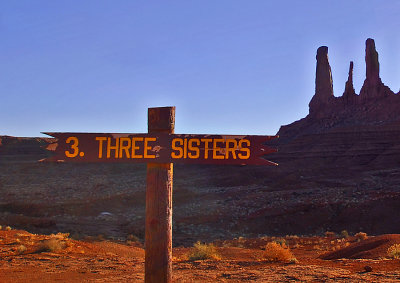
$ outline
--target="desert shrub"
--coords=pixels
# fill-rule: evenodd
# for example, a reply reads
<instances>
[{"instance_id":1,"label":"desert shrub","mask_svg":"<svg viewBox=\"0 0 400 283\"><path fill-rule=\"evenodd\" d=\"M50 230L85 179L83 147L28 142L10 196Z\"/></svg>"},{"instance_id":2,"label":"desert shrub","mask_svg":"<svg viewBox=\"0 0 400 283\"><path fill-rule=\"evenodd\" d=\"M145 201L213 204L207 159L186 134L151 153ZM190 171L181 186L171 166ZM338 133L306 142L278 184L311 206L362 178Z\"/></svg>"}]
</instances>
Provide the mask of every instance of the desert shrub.
<instances>
[{"instance_id":1,"label":"desert shrub","mask_svg":"<svg viewBox=\"0 0 400 283\"><path fill-rule=\"evenodd\" d=\"M130 234L126 237L126 243L129 244L136 243L140 243L140 239L137 236Z\"/></svg>"},{"instance_id":2,"label":"desert shrub","mask_svg":"<svg viewBox=\"0 0 400 283\"><path fill-rule=\"evenodd\" d=\"M291 264L297 264L298 262L298 260L297 259L293 257L293 258L290 259L288 263Z\"/></svg>"},{"instance_id":3,"label":"desert shrub","mask_svg":"<svg viewBox=\"0 0 400 283\"><path fill-rule=\"evenodd\" d=\"M237 247L244 248L245 246L246 240L247 239L241 236L237 239Z\"/></svg>"},{"instance_id":4,"label":"desert shrub","mask_svg":"<svg viewBox=\"0 0 400 283\"><path fill-rule=\"evenodd\" d=\"M84 238L85 238L86 235L80 234L82 233L74 232L71 236L70 234L70 238L76 240L80 240Z\"/></svg>"},{"instance_id":5,"label":"desert shrub","mask_svg":"<svg viewBox=\"0 0 400 283\"><path fill-rule=\"evenodd\" d=\"M327 231L326 233L325 231L325 236L328 238L334 238L336 236L335 232Z\"/></svg>"},{"instance_id":6,"label":"desert shrub","mask_svg":"<svg viewBox=\"0 0 400 283\"><path fill-rule=\"evenodd\" d=\"M15 236L18 237L24 237L29 236L27 234L23 233L16 233Z\"/></svg>"},{"instance_id":7,"label":"desert shrub","mask_svg":"<svg viewBox=\"0 0 400 283\"><path fill-rule=\"evenodd\" d=\"M293 259L294 259L294 257L289 248L284 244L280 244L276 242L271 242L267 243L263 257L265 259L268 261L279 262L288 262Z\"/></svg>"},{"instance_id":8,"label":"desert shrub","mask_svg":"<svg viewBox=\"0 0 400 283\"><path fill-rule=\"evenodd\" d=\"M70 235L70 233L62 233L60 232L56 234L51 234L51 237L62 239L65 239L69 237Z\"/></svg>"},{"instance_id":9,"label":"desert shrub","mask_svg":"<svg viewBox=\"0 0 400 283\"><path fill-rule=\"evenodd\" d=\"M279 238L274 241L275 242L281 245L282 246L287 246L287 244L286 240L282 238Z\"/></svg>"},{"instance_id":10,"label":"desert shrub","mask_svg":"<svg viewBox=\"0 0 400 283\"><path fill-rule=\"evenodd\" d=\"M348 238L349 236L349 234L347 230L343 230L342 232L341 230L341 237L344 238Z\"/></svg>"},{"instance_id":11,"label":"desert shrub","mask_svg":"<svg viewBox=\"0 0 400 283\"><path fill-rule=\"evenodd\" d=\"M95 240L100 241L104 241L105 240L105 236L103 234L99 234L97 235Z\"/></svg>"},{"instance_id":12,"label":"desert shrub","mask_svg":"<svg viewBox=\"0 0 400 283\"><path fill-rule=\"evenodd\" d=\"M295 246L294 244L292 248L298 248L302 246L298 243L295 244Z\"/></svg>"},{"instance_id":13,"label":"desert shrub","mask_svg":"<svg viewBox=\"0 0 400 283\"><path fill-rule=\"evenodd\" d=\"M400 258L400 244L395 244L391 246L390 246L387 251L387 255L391 258L398 259Z\"/></svg>"},{"instance_id":14,"label":"desert shrub","mask_svg":"<svg viewBox=\"0 0 400 283\"><path fill-rule=\"evenodd\" d=\"M90 242L101 241L105 241L106 239L104 235L103 234L99 234L96 236L92 236L88 235L82 236L83 240L86 241Z\"/></svg>"},{"instance_id":15,"label":"desert shrub","mask_svg":"<svg viewBox=\"0 0 400 283\"><path fill-rule=\"evenodd\" d=\"M366 233L362 232L359 232L355 234L355 236L357 239L358 240L366 240L368 237Z\"/></svg>"},{"instance_id":16,"label":"desert shrub","mask_svg":"<svg viewBox=\"0 0 400 283\"><path fill-rule=\"evenodd\" d=\"M66 248L67 245L65 241L58 238L53 237L51 238L43 241L39 247L38 246L37 252L51 252L61 250L65 248Z\"/></svg>"},{"instance_id":17,"label":"desert shrub","mask_svg":"<svg viewBox=\"0 0 400 283\"><path fill-rule=\"evenodd\" d=\"M321 250L321 246L319 245L314 245L312 248L315 250Z\"/></svg>"},{"instance_id":18,"label":"desert shrub","mask_svg":"<svg viewBox=\"0 0 400 283\"><path fill-rule=\"evenodd\" d=\"M17 247L16 250L18 254L21 254L27 250L27 248L23 245L21 245Z\"/></svg>"},{"instance_id":19,"label":"desert shrub","mask_svg":"<svg viewBox=\"0 0 400 283\"><path fill-rule=\"evenodd\" d=\"M2 230L2 226L0 224L0 230Z\"/></svg>"},{"instance_id":20,"label":"desert shrub","mask_svg":"<svg viewBox=\"0 0 400 283\"><path fill-rule=\"evenodd\" d=\"M132 234L129 234L126 238L127 241L138 242L139 242L139 238L136 236Z\"/></svg>"},{"instance_id":21,"label":"desert shrub","mask_svg":"<svg viewBox=\"0 0 400 283\"><path fill-rule=\"evenodd\" d=\"M297 239L300 238L296 235L286 235L285 238L288 239Z\"/></svg>"},{"instance_id":22,"label":"desert shrub","mask_svg":"<svg viewBox=\"0 0 400 283\"><path fill-rule=\"evenodd\" d=\"M193 247L190 251L188 255L188 259L191 260L199 260L212 259L217 260L221 259L221 258L217 251L215 246L212 244L203 244L198 241L198 242L195 243Z\"/></svg>"},{"instance_id":23,"label":"desert shrub","mask_svg":"<svg viewBox=\"0 0 400 283\"><path fill-rule=\"evenodd\" d=\"M337 245L333 247L333 251L338 250L339 250L343 247L339 246L341 245Z\"/></svg>"},{"instance_id":24,"label":"desert shrub","mask_svg":"<svg viewBox=\"0 0 400 283\"><path fill-rule=\"evenodd\" d=\"M4 229L7 231L9 231L13 229L9 226L8 226Z\"/></svg>"}]
</instances>

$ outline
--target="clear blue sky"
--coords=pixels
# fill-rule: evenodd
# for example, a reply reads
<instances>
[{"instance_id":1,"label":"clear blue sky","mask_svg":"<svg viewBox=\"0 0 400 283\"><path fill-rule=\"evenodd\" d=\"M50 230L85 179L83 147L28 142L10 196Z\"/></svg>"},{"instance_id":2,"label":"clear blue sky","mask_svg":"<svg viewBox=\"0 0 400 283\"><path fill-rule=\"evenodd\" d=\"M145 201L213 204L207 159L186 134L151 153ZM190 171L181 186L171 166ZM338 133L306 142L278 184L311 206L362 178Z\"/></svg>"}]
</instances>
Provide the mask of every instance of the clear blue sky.
<instances>
[{"instance_id":1,"label":"clear blue sky","mask_svg":"<svg viewBox=\"0 0 400 283\"><path fill-rule=\"evenodd\" d=\"M147 131L147 107L176 106L176 133L275 134L281 126L307 116L309 102L314 93L316 48L327 44L332 69L335 96L343 94L350 59L355 62L355 89L358 94L365 76L364 52L366 38L374 38L380 58L382 81L397 93L400 87L400 0L288 1L246 0L158 1L1 1L0 8L0 134L19 136L40 136L41 131L118 132L138 133Z\"/></svg>"}]
</instances>

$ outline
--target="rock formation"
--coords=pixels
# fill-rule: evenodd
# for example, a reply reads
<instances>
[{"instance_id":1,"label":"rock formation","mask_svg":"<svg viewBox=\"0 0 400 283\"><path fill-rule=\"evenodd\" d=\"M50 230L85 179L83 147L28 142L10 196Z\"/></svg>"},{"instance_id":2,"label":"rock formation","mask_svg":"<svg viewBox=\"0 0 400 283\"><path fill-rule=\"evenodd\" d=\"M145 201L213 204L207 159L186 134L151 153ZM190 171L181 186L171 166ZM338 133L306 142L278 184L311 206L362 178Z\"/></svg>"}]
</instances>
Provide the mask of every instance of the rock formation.
<instances>
[{"instance_id":1,"label":"rock formation","mask_svg":"<svg viewBox=\"0 0 400 283\"><path fill-rule=\"evenodd\" d=\"M353 85L353 62L350 61L349 76L345 86L345 90L342 97L334 97L331 70L328 58L328 47L322 45L317 51L317 60L315 94L311 100L309 106L309 114L310 118L319 119L329 117L337 114L350 105L361 104L366 104L395 95L388 87L384 85L379 75L379 65L378 54L376 50L374 40L369 38L366 42L365 60L366 62L366 78L359 95L356 94Z\"/></svg>"},{"instance_id":2,"label":"rock formation","mask_svg":"<svg viewBox=\"0 0 400 283\"><path fill-rule=\"evenodd\" d=\"M356 126L363 125L375 125L400 121L400 91L397 95L387 87L382 81L379 75L379 59L374 40L370 38L366 40L365 58L366 66L366 78L358 96L353 85L353 62L350 62L348 78L343 95L339 97L335 97L333 93L333 86L331 70L328 58L328 47L322 46L318 48L316 58L316 70L315 93L309 104L309 114L304 118L289 125L282 126L278 133L281 138L279 143L285 143L301 135L326 132L338 127Z\"/></svg>"},{"instance_id":3,"label":"rock formation","mask_svg":"<svg viewBox=\"0 0 400 283\"><path fill-rule=\"evenodd\" d=\"M353 84L353 61L351 61L350 64L349 70L348 79L345 85L345 90L342 97L343 97L344 103L346 105L350 105L355 104L357 96Z\"/></svg>"},{"instance_id":4,"label":"rock formation","mask_svg":"<svg viewBox=\"0 0 400 283\"><path fill-rule=\"evenodd\" d=\"M366 48L365 52L366 52L365 58L366 64L366 80L376 84L380 82L379 71L379 61L378 54L375 47L375 43L373 39L369 38L366 41Z\"/></svg>"},{"instance_id":5,"label":"rock formation","mask_svg":"<svg viewBox=\"0 0 400 283\"><path fill-rule=\"evenodd\" d=\"M328 47L324 46L318 47L316 58L317 62L316 71L315 90L315 94L311 101L309 105L310 109L310 115L317 116L322 116L326 107L328 107L328 104L331 103L334 98L333 89L333 84L331 70L329 63L328 54Z\"/></svg>"},{"instance_id":6,"label":"rock formation","mask_svg":"<svg viewBox=\"0 0 400 283\"><path fill-rule=\"evenodd\" d=\"M379 98L385 97L393 93L388 87L383 84L379 75L379 63L378 52L376 51L374 39L368 38L366 42L365 58L366 66L366 78L360 92L360 97L364 100Z\"/></svg>"}]
</instances>

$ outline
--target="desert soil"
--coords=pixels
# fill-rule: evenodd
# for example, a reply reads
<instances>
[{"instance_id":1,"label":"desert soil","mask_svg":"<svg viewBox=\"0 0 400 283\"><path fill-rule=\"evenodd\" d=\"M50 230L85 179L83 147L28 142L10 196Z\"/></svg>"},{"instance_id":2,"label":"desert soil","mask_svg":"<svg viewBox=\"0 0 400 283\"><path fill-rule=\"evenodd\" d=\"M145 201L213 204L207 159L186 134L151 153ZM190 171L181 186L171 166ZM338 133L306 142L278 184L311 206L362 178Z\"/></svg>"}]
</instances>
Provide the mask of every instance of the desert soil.
<instances>
[{"instance_id":1,"label":"desert soil","mask_svg":"<svg viewBox=\"0 0 400 283\"><path fill-rule=\"evenodd\" d=\"M240 238L231 240L219 241L214 243L221 258L220 260L188 260L187 255L191 248L185 247L177 247L173 249L173 282L400 282L400 259L387 259L387 247L400 242L400 235L382 235L359 241L356 237L341 238L337 237L305 237L289 236L281 238L267 237L252 239ZM90 238L84 241L72 240L67 234L47 235L32 234L22 230L6 230L4 226L0 233L0 282L144 282L144 250L139 242L114 242ZM270 262L263 257L266 243L272 241L286 241L298 263ZM59 244L50 251L43 248L45 241L52 238ZM320 257L328 257L333 259L325 260Z\"/></svg>"}]
</instances>

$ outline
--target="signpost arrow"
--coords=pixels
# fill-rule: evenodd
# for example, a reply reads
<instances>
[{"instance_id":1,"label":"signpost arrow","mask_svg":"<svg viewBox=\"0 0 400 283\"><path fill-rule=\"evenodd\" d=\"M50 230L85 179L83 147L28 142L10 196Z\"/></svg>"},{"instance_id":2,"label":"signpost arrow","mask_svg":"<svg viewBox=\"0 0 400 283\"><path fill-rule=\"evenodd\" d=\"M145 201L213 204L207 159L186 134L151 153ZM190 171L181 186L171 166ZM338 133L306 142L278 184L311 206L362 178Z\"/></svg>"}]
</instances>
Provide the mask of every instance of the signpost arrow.
<instances>
[{"instance_id":1,"label":"signpost arrow","mask_svg":"<svg viewBox=\"0 0 400 283\"><path fill-rule=\"evenodd\" d=\"M44 133L57 139L57 141L49 145L47 149L53 151L54 155L42 161L51 162L118 162L147 163L146 212L145 243L145 282L152 283L171 282L172 278L172 205L173 163L200 164L273 165L279 165L262 157L267 154L278 151L265 145L266 142L279 136L235 135L222 135L174 134L175 118L175 107L148 108L148 133L137 134L121 133L80 133L52 132Z\"/></svg>"}]
</instances>

